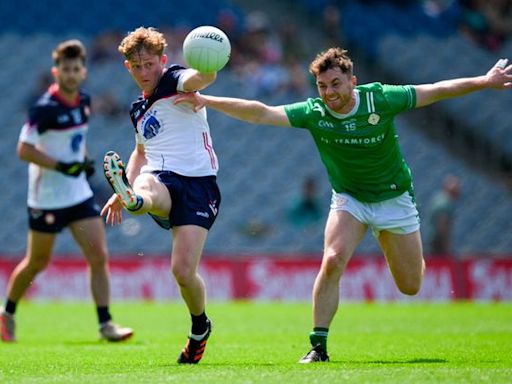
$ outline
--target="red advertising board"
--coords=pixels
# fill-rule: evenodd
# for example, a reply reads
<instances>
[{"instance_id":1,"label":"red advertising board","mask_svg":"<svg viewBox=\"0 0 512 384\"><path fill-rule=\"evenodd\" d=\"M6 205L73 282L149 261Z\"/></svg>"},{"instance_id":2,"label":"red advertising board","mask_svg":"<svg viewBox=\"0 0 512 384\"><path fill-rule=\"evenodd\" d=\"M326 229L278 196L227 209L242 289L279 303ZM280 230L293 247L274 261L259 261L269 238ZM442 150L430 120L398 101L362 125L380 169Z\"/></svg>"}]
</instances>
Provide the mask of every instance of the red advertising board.
<instances>
[{"instance_id":1,"label":"red advertising board","mask_svg":"<svg viewBox=\"0 0 512 384\"><path fill-rule=\"evenodd\" d=\"M403 296L395 286L384 259L376 257L363 258L358 257L351 260L340 285L341 301L427 300L446 301L457 299L486 300L512 300L512 259L495 260L485 259L475 259L460 261L439 259L427 260L427 270L421 291L416 297ZM290 257L272 257L268 255L246 258L206 257L201 264L201 272L207 287L209 300L224 300L241 299L264 300L310 301L313 283L320 264L320 257L294 259ZM168 257L138 257L134 258L115 259L110 262L112 297L117 300L173 300L179 298L179 290L171 277ZM87 269L85 261L67 258L57 258L39 275L27 294L27 298L49 300L86 300L90 298L87 277ZM4 293L9 276L16 262L0 260L0 288Z\"/></svg>"}]
</instances>

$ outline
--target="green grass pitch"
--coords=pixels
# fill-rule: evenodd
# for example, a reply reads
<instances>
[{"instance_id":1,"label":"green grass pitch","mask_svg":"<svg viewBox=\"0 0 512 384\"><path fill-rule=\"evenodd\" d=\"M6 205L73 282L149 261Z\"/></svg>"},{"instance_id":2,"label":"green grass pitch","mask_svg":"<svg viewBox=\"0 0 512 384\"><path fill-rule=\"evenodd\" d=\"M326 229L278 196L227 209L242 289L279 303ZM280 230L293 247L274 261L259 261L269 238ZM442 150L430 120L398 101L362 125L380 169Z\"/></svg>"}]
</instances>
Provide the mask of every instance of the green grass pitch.
<instances>
[{"instance_id":1,"label":"green grass pitch","mask_svg":"<svg viewBox=\"0 0 512 384\"><path fill-rule=\"evenodd\" d=\"M284 384L307 383L512 383L512 303L428 303L342 304L331 327L329 342L330 363L301 365L296 362L308 349L308 333L311 327L310 305L306 303L209 303L207 312L213 321L213 332L203 359L198 366L179 366L174 362L185 342L189 326L189 318L183 303L114 303L112 311L117 322L135 328L136 334L130 341L117 344L98 341L94 308L90 303L41 303L21 302L18 311L18 342L14 344L0 344L0 383L223 383L277 383Z\"/></svg>"}]
</instances>

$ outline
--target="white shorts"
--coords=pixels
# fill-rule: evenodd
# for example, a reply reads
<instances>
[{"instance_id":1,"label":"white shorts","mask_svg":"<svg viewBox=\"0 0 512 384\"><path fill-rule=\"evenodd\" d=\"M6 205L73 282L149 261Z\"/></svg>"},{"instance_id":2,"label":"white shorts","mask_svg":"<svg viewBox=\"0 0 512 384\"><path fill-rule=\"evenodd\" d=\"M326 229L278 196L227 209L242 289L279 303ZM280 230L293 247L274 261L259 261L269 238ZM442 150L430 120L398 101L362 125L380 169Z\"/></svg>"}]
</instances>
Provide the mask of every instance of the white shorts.
<instances>
[{"instance_id":1,"label":"white shorts","mask_svg":"<svg viewBox=\"0 0 512 384\"><path fill-rule=\"evenodd\" d=\"M385 230L395 234L408 234L419 230L420 226L419 214L412 196L408 191L399 196L385 201L373 203L367 203L361 202L346 193L337 193L333 190L332 198L330 207L331 211L347 211L362 223L368 225L372 231L374 236L378 237L380 231Z\"/></svg>"}]
</instances>

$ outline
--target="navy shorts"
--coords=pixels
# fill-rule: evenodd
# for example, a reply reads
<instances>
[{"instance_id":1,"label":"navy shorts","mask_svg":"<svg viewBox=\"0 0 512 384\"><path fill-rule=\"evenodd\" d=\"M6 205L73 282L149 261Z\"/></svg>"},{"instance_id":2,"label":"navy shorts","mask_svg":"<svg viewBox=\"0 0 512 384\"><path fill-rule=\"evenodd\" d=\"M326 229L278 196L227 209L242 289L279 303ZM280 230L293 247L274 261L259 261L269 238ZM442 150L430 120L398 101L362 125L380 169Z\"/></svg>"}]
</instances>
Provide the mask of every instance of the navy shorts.
<instances>
[{"instance_id":1,"label":"navy shorts","mask_svg":"<svg viewBox=\"0 0 512 384\"><path fill-rule=\"evenodd\" d=\"M28 207L29 224L29 228L36 231L50 233L59 233L72 222L92 217L100 217L100 208L95 202L93 196L91 198L77 205L61 209L40 209Z\"/></svg>"},{"instance_id":2,"label":"navy shorts","mask_svg":"<svg viewBox=\"0 0 512 384\"><path fill-rule=\"evenodd\" d=\"M163 218L149 214L162 228L169 229L175 226L192 225L196 225L209 230L216 219L221 201L221 195L216 180L216 176L192 177L183 176L170 171L157 171L152 173L158 178L158 180L166 186L169 191L172 202L171 210L168 218Z\"/></svg>"}]
</instances>

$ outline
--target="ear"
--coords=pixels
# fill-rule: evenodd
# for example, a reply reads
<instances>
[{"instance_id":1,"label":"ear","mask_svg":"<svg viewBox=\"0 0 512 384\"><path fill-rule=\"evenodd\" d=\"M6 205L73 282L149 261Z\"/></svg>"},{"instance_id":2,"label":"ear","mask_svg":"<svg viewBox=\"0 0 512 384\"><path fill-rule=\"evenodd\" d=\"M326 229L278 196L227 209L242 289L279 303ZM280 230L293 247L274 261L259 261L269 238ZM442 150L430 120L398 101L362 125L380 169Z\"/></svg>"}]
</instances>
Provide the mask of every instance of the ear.
<instances>
[{"instance_id":1,"label":"ear","mask_svg":"<svg viewBox=\"0 0 512 384\"><path fill-rule=\"evenodd\" d=\"M166 65L168 61L168 56L165 54L162 55L160 60L162 65Z\"/></svg>"},{"instance_id":2,"label":"ear","mask_svg":"<svg viewBox=\"0 0 512 384\"><path fill-rule=\"evenodd\" d=\"M124 63L125 68L129 71L131 70L131 68L130 64L128 60L125 60Z\"/></svg>"},{"instance_id":3,"label":"ear","mask_svg":"<svg viewBox=\"0 0 512 384\"><path fill-rule=\"evenodd\" d=\"M351 81L352 81L352 85L355 87L357 84L357 77L354 75L353 74Z\"/></svg>"},{"instance_id":4,"label":"ear","mask_svg":"<svg viewBox=\"0 0 512 384\"><path fill-rule=\"evenodd\" d=\"M55 78L56 78L58 74L58 70L57 67L53 66L52 65L51 72L52 76Z\"/></svg>"}]
</instances>

